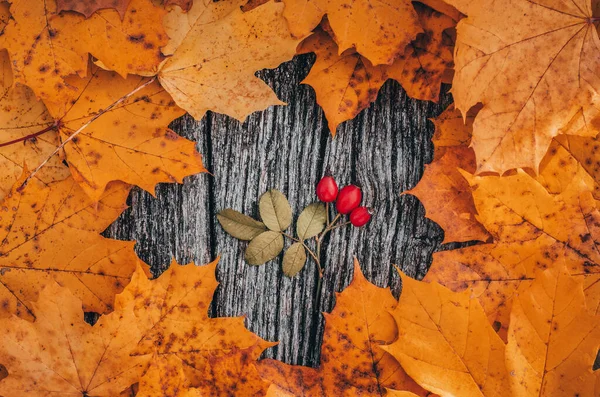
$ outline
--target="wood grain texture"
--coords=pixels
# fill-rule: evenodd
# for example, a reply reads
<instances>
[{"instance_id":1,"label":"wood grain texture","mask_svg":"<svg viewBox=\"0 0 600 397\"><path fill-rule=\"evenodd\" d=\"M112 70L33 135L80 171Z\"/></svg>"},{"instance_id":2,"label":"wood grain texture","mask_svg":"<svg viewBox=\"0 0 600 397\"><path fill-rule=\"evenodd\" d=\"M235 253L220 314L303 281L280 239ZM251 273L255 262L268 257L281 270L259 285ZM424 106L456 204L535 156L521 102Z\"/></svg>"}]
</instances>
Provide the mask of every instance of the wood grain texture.
<instances>
[{"instance_id":1,"label":"wood grain texture","mask_svg":"<svg viewBox=\"0 0 600 397\"><path fill-rule=\"evenodd\" d=\"M425 218L422 205L413 196L400 196L400 192L412 188L421 177L425 163L431 161L433 124L427 120L442 112L442 106L409 99L397 83L388 82L373 105L353 120L342 124L335 139L330 137L324 116L317 104L312 88L299 84L306 75L314 59L312 55L304 55L276 69L258 73L289 106L279 106L251 115L246 122L240 123L223 115L211 114L197 122L187 116L174 122L173 129L185 137L196 140L206 166L215 176L206 174L188 178L184 185L161 185L155 198L139 190L132 192L130 207L105 233L114 238L138 240L137 253L150 265L156 275L165 269L173 256L180 262L206 263L221 253L217 276L221 284L216 292L212 310L212 316L247 316L247 326L263 338L281 343L264 354L288 363L316 366L318 362L323 329L322 311L330 311L334 304L334 293L348 285L352 277L352 258L357 257L367 278L379 286L390 285L395 293L399 293L399 279L392 266L397 263L409 276L422 277L430 263L432 251L439 248L443 236L440 228ZM372 222L362 229L348 227L335 230L325 242L323 256L325 271L320 302L316 301L317 272L312 261L294 278L286 278L281 271L282 255L263 266L250 266L243 261L246 244L226 234L216 220L216 213L223 208L231 208L256 217L259 195L272 188L279 189L288 197L296 217L305 206L316 200L315 185L328 167L341 185L356 183L362 186L365 204L376 209ZM443 101L446 106L450 99L447 95Z\"/></svg>"}]
</instances>

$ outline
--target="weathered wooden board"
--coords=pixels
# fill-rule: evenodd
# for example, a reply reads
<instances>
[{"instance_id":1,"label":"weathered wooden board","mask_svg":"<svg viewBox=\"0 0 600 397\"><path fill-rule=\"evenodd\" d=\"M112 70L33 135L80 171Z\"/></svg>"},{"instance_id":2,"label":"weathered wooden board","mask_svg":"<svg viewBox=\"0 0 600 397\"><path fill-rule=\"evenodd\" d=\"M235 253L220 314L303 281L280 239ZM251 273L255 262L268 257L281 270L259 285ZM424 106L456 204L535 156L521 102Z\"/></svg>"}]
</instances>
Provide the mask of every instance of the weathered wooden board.
<instances>
[{"instance_id":1,"label":"weathered wooden board","mask_svg":"<svg viewBox=\"0 0 600 397\"><path fill-rule=\"evenodd\" d=\"M397 294L400 282L392 264L398 264L410 276L423 276L430 262L431 253L440 246L442 229L425 218L422 205L413 196L401 196L400 192L414 186L421 177L424 164L431 161L433 124L427 120L441 112L442 106L409 99L397 83L387 82L374 105L353 120L344 124L334 140L330 137L323 114L316 102L314 92L310 87L299 84L306 75L312 63L312 56L303 56L272 71L264 71L259 74L289 106L274 107L253 115L243 124L224 116L209 114L199 123L187 116L173 123L173 128L180 134L197 141L207 167L215 176L205 174L189 178L184 185L164 185L157 188L157 198L138 190L131 194L131 207L106 233L110 237L138 240L137 253L158 274L167 267L172 257L181 262L205 263L221 254L217 278L221 283L216 293L212 310L212 316L247 316L247 326L261 337L281 343L265 354L289 363L311 365L318 364L323 327L321 311L330 311L334 303L334 292L343 289L351 280L353 255L358 258L367 277L379 286L391 285ZM245 244L226 234L216 220L216 213L223 208L231 208L257 216L257 198L267 190L275 187L286 194L296 214L308 204L316 200L314 188L327 167L331 170L340 184L357 183L363 187L365 204L375 208L377 212L370 224L360 230L348 227L336 230L324 246L325 271L320 302L316 302L317 275L314 263L310 262L300 274L290 280L281 274L281 257L259 268L244 263Z\"/></svg>"}]
</instances>

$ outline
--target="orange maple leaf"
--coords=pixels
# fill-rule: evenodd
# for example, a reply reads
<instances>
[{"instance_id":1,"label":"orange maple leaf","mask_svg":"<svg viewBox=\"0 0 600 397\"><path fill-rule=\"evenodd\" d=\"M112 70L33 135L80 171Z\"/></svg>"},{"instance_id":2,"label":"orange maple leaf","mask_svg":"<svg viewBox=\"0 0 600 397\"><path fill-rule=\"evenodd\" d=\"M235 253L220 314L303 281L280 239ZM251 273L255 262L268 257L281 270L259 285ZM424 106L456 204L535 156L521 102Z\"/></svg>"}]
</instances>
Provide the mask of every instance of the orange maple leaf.
<instances>
[{"instance_id":1,"label":"orange maple leaf","mask_svg":"<svg viewBox=\"0 0 600 397\"><path fill-rule=\"evenodd\" d=\"M268 2L244 14L238 7L220 19L211 18L209 23L204 23L202 18L197 19L192 27L181 24L187 34L161 68L159 78L162 85L172 96L176 103L197 119L201 119L208 110L226 114L242 121L252 112L264 109L272 105L283 104L263 81L254 75L256 71L266 68L274 68L283 62L293 58L299 40L292 38L282 14L283 3Z\"/></svg>"},{"instance_id":2,"label":"orange maple leaf","mask_svg":"<svg viewBox=\"0 0 600 397\"><path fill-rule=\"evenodd\" d=\"M215 277L216 260L208 265L199 267L192 264L182 266L173 261L168 270L155 280L148 280L141 270L135 272L130 283L124 291L115 298L115 307L128 307L132 303L138 326L146 330L132 356L154 354L169 360L174 357L182 361L186 382L204 393L226 394L229 390L236 390L242 395L251 395L266 390L267 384L261 380L253 364L264 350L274 344L263 340L245 328L243 317L208 318L208 311L214 292L218 284ZM147 386L161 382L161 376L154 371L154 375L147 373L141 381Z\"/></svg>"},{"instance_id":3,"label":"orange maple leaf","mask_svg":"<svg viewBox=\"0 0 600 397\"><path fill-rule=\"evenodd\" d=\"M340 52L334 40L321 29L306 39L298 49L298 53L314 52L317 60L303 83L311 85L315 89L318 103L323 109L327 118L330 131L334 135L339 124L354 117L376 100L379 90L388 79L393 79L399 82L411 97L424 100L438 101L441 83L453 65L452 58L453 38L446 32L457 24L455 20L428 7L415 3L414 6L425 32L418 35L392 64L375 66L365 57L352 49Z\"/></svg>"},{"instance_id":4,"label":"orange maple leaf","mask_svg":"<svg viewBox=\"0 0 600 397\"><path fill-rule=\"evenodd\" d=\"M491 171L501 173L514 168L530 168L536 171L552 139L576 119L585 125L580 134L594 137L599 131L595 104L600 87L596 77L600 72L597 60L599 39L593 20L593 12L590 0L549 0L542 2L522 0L493 1L448 0L447 2L468 16L459 23L455 55L456 70L452 91L457 106L464 114L478 102L484 105L474 122L472 146L476 154L478 172Z\"/></svg>"},{"instance_id":5,"label":"orange maple leaf","mask_svg":"<svg viewBox=\"0 0 600 397\"><path fill-rule=\"evenodd\" d=\"M326 14L331 26L340 54L352 47L371 61L374 65L385 64L390 64L404 53L406 47L423 29L419 23L418 17L410 0L401 0L390 2L383 0L370 1L358 0L349 4L339 0L284 0L285 6L284 15L288 22L292 33L296 37L301 38L307 35L318 26L322 19Z\"/></svg>"},{"instance_id":6,"label":"orange maple leaf","mask_svg":"<svg viewBox=\"0 0 600 397\"><path fill-rule=\"evenodd\" d=\"M191 4L191 8L187 11L179 7L170 7L169 11L163 19L163 26L169 38L167 45L162 48L163 55L172 55L181 44L195 25L203 25L217 21L225 17L237 8L244 4L246 0L222 0L217 2L210 0L196 0Z\"/></svg>"},{"instance_id":7,"label":"orange maple leaf","mask_svg":"<svg viewBox=\"0 0 600 397\"><path fill-rule=\"evenodd\" d=\"M160 182L182 182L184 177L206 171L193 142L181 137L167 127L170 122L185 113L173 103L171 98L155 81L120 104L104 113L90 124L70 142L65 145L64 150L69 167L74 178L92 199L98 199L110 181L118 180L137 185L153 194L156 184ZM62 140L66 139L93 117L120 98L148 80L134 76L124 79L114 72L110 72L94 67L86 79L74 76L66 79L69 85L77 87L77 95L64 95L58 104L48 106L49 113L60 122L58 130Z\"/></svg>"},{"instance_id":8,"label":"orange maple leaf","mask_svg":"<svg viewBox=\"0 0 600 397\"><path fill-rule=\"evenodd\" d=\"M166 11L159 7L154 6L150 0L132 0L123 21L116 10L100 10L87 19L82 15L75 13L60 13L55 0L13 0L10 9L12 16L1 38L0 43L8 50L16 81L29 86L48 105L58 102L66 95L70 95L77 89L63 79L75 73L82 77L87 75L89 54L100 60L104 66L116 71L123 77L130 73L147 75L156 73L159 65L164 58L159 49L166 44L168 39L162 27L162 18Z\"/></svg>"},{"instance_id":9,"label":"orange maple leaf","mask_svg":"<svg viewBox=\"0 0 600 397\"><path fill-rule=\"evenodd\" d=\"M361 272L359 263L355 260L353 281L344 291L336 295L336 305L331 314L325 314L325 331L321 353L321 363L318 369L300 366L293 366L269 359L261 360L257 365L263 378L271 383L270 394L283 396L298 395L325 396L350 395L379 396L386 394L386 388L410 391L422 395L427 394L412 381L394 359L381 349L380 345L390 343L397 338L397 330L389 313L398 304L388 289L380 288L368 282Z\"/></svg>"},{"instance_id":10,"label":"orange maple leaf","mask_svg":"<svg viewBox=\"0 0 600 397\"><path fill-rule=\"evenodd\" d=\"M508 380L504 362L506 346L489 324L482 308L477 300L469 298L469 292L455 293L436 283L419 282L401 274L402 280L402 291L399 303L392 313L399 330L399 335L396 342L382 348L397 359L403 367L422 387L443 397L461 396L505 396L508 388Z\"/></svg>"},{"instance_id":11,"label":"orange maple leaf","mask_svg":"<svg viewBox=\"0 0 600 397\"><path fill-rule=\"evenodd\" d=\"M0 382L0 394L9 397L38 397L43 395L114 396L138 380L147 366L150 356L131 356L142 333L137 324L131 305L104 316L92 327L85 322L81 301L68 290L52 282L40 293L38 301L29 304L36 319L34 323L16 317L0 319L3 340L0 346L0 362L7 368L8 376Z\"/></svg>"},{"instance_id":12,"label":"orange maple leaf","mask_svg":"<svg viewBox=\"0 0 600 397\"><path fill-rule=\"evenodd\" d=\"M16 189L21 181L16 182L14 189L0 204L0 318L14 313L25 318L33 317L28 301L35 301L40 290L49 283L56 282L69 288L83 303L85 310L103 313L111 311L114 295L122 290L128 282L138 260L133 250L133 242L111 240L100 235L122 212L127 207L124 203L131 187L122 183L113 183L96 201L90 200L71 177L62 181L44 185L33 179L22 191Z\"/></svg>"},{"instance_id":13,"label":"orange maple leaf","mask_svg":"<svg viewBox=\"0 0 600 397\"><path fill-rule=\"evenodd\" d=\"M600 317L590 314L586 307L581 280L569 275L565 267L558 263L540 274L530 285L520 285L513 305L506 346L487 321L483 309L477 300L469 297L469 292L455 293L436 283L424 283L402 276L403 289L398 306L393 313L399 327L399 337L397 341L383 348L398 359L407 372L423 387L442 396L506 396L563 396L570 395L597 396L600 372L591 370L600 344Z\"/></svg>"},{"instance_id":14,"label":"orange maple leaf","mask_svg":"<svg viewBox=\"0 0 600 397\"><path fill-rule=\"evenodd\" d=\"M477 218L493 237L494 243L474 246L434 254L434 262L424 280L436 281L454 290L469 290L478 297L490 320L505 336L512 299L518 287L529 282L544 270L558 262L566 265L571 275L592 276L600 274L600 257L596 241L600 241L600 214L590 190L581 187L568 189L558 194L550 194L538 181L520 170L516 175L504 177L476 177L464 174L472 188L476 207L479 214Z\"/></svg>"},{"instance_id":15,"label":"orange maple leaf","mask_svg":"<svg viewBox=\"0 0 600 397\"><path fill-rule=\"evenodd\" d=\"M114 312L103 316L93 327L83 321L82 302L66 289L52 283L40 293L39 300L31 305L37 320L30 322L16 317L0 319L0 329L3 333L3 342L0 346L0 363L6 367L8 376L0 382L0 394L13 397L16 390L20 396L37 397L43 393L111 396L132 392L131 385L139 382L139 395L155 396L158 389L164 394L169 389L176 397L216 394L237 390L242 395L265 394L267 384L261 380L253 363L264 349L272 345L245 329L242 318L208 318L208 309L217 284L214 275L216 261L206 266L180 266L174 262L168 270L155 280L148 280L143 269L138 266L130 283L123 292L115 297Z\"/></svg>"},{"instance_id":16,"label":"orange maple leaf","mask_svg":"<svg viewBox=\"0 0 600 397\"><path fill-rule=\"evenodd\" d=\"M0 51L0 149L0 199L3 199L23 173L25 166L36 166L46 159L58 146L59 140L57 132L52 129L54 121L47 112L43 103L37 101L32 91L27 87L20 85L13 85L12 72L6 51ZM69 176L69 169L63 165L59 157L55 155L35 177L39 182L46 183L62 180ZM35 135L44 130L43 134Z\"/></svg>"}]
</instances>

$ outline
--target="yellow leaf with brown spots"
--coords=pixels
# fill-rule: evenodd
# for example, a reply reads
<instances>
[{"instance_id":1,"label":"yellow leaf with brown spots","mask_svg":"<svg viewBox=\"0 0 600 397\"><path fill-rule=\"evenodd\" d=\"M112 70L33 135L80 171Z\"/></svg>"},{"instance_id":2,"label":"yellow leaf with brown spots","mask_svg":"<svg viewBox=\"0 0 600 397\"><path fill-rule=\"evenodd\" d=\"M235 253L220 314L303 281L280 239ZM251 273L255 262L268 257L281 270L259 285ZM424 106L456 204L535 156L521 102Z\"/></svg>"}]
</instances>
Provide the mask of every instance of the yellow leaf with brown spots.
<instances>
[{"instance_id":1,"label":"yellow leaf with brown spots","mask_svg":"<svg viewBox=\"0 0 600 397\"><path fill-rule=\"evenodd\" d=\"M298 49L299 53L315 52L317 60L303 83L312 86L316 93L318 102L325 112L330 131L334 136L338 125L342 122L353 118L377 99L378 92L387 79L393 79L399 82L411 97L423 100L438 101L440 93L440 89L444 74L452 68L452 55L453 41L447 30L455 26L456 22L449 17L419 3L415 3L415 9L418 13L419 20L425 31L409 44L398 59L391 65L374 66L367 58L352 49L340 52L334 40L326 32L319 30L304 41Z\"/></svg>"},{"instance_id":2,"label":"yellow leaf with brown spots","mask_svg":"<svg viewBox=\"0 0 600 397\"><path fill-rule=\"evenodd\" d=\"M513 302L506 352L506 367L510 375L509 380L513 396L596 396L600 390L600 372L592 370L600 344L600 317L589 313L585 300L581 280L570 275L566 268L560 264L545 271L528 287L521 286Z\"/></svg>"},{"instance_id":3,"label":"yellow leaf with brown spots","mask_svg":"<svg viewBox=\"0 0 600 397\"><path fill-rule=\"evenodd\" d=\"M398 327L399 333L398 339L390 345L384 347L385 351L395 357L410 376L425 389L444 397L458 396L465 397L506 397L509 383L504 361L505 357L505 345L489 324L484 311L478 301L469 297L469 292L455 293L436 283L428 283L417 281L402 274L402 291L398 305L392 313Z\"/></svg>"},{"instance_id":4,"label":"yellow leaf with brown spots","mask_svg":"<svg viewBox=\"0 0 600 397\"><path fill-rule=\"evenodd\" d=\"M160 182L182 182L184 177L205 171L200 155L196 152L194 142L184 139L168 128L170 122L185 113L173 103L171 97L155 82L100 116L79 133L76 138L66 144L64 150L73 177L93 200L97 200L103 193L108 183L117 180L137 185L153 194L156 184ZM79 95L64 96L56 107L49 106L50 113L55 119L60 120L59 133L61 139L65 140L105 108L148 80L134 75L124 79L114 72L110 72L94 67L87 78L69 77L66 82L78 89Z\"/></svg>"},{"instance_id":5,"label":"yellow leaf with brown spots","mask_svg":"<svg viewBox=\"0 0 600 397\"><path fill-rule=\"evenodd\" d=\"M245 0L222 0L216 2L212 0L194 0L189 10L182 9L181 7L171 7L169 11L163 20L163 26L169 38L169 42L162 50L163 55L172 55L195 25L203 25L217 21L223 18L232 12L236 7L238 8L244 4Z\"/></svg>"},{"instance_id":6,"label":"yellow leaf with brown spots","mask_svg":"<svg viewBox=\"0 0 600 397\"><path fill-rule=\"evenodd\" d=\"M262 360L257 365L262 377L273 384L270 395L297 396L301 395L324 396L358 395L365 396L380 396L386 393L385 388L410 391L420 395L428 394L410 379L394 358L383 350L381 346L395 341L398 335L398 330L390 313L398 303L393 297L388 289L380 288L368 282L362 274L359 263L355 260L353 281L344 291L336 295L336 305L331 314L325 314L325 330L321 352L321 362L318 368L294 366L270 359Z\"/></svg>"},{"instance_id":7,"label":"yellow leaf with brown spots","mask_svg":"<svg viewBox=\"0 0 600 397\"><path fill-rule=\"evenodd\" d=\"M536 171L553 138L567 128L574 118L583 121L587 126L578 132L591 137L600 132L595 104L598 100L600 67L598 61L600 40L593 19L595 15L590 0L552 0L538 1L520 0L494 1L448 0L447 2L468 16L458 24L455 57L456 70L452 91L457 107L465 114L474 105L481 102L484 106L474 121L472 146L476 155L478 172L488 171L501 173L514 168L529 168Z\"/></svg>"},{"instance_id":8,"label":"yellow leaf with brown spots","mask_svg":"<svg viewBox=\"0 0 600 397\"><path fill-rule=\"evenodd\" d=\"M283 104L266 84L254 74L260 69L277 67L281 63L292 59L300 40L292 38L285 20L282 15L283 4L271 1L245 13L236 9L223 18L203 24L200 17L191 29L184 25L189 31L171 57L165 61L158 75L162 85L172 96L176 103L197 119L201 119L208 110L229 115L241 121L254 111L263 110L272 105Z\"/></svg>"},{"instance_id":9,"label":"yellow leaf with brown spots","mask_svg":"<svg viewBox=\"0 0 600 397\"><path fill-rule=\"evenodd\" d=\"M81 94L77 87L65 81L65 77L76 74L83 78L87 74L89 53L99 60L108 68L114 70L124 77L128 74L139 74L148 75L155 74L164 58L159 49L169 40L162 27L162 19L166 11L159 7L154 6L150 0L132 0L122 20L117 11L111 9L98 11L88 18L76 13L59 13L55 0L13 0L10 9L12 16L1 38L0 44L8 49L16 81L28 86L48 105L60 104L64 96Z\"/></svg>"},{"instance_id":10,"label":"yellow leaf with brown spots","mask_svg":"<svg viewBox=\"0 0 600 397\"><path fill-rule=\"evenodd\" d=\"M288 22L293 36L300 38L304 37L317 27L326 14L341 54L348 49L354 49L367 58L373 65L390 64L403 54L406 47L423 29L419 23L418 17L410 0L376 0L372 1L364 0L358 0L348 3L342 0L284 0L285 6L284 15Z\"/></svg>"},{"instance_id":11,"label":"yellow leaf with brown spots","mask_svg":"<svg viewBox=\"0 0 600 397\"><path fill-rule=\"evenodd\" d=\"M112 8L116 10L122 18L123 18L131 0L56 0L58 12L65 11L74 11L82 14L87 18L99 10Z\"/></svg>"},{"instance_id":12,"label":"yellow leaf with brown spots","mask_svg":"<svg viewBox=\"0 0 600 397\"><path fill-rule=\"evenodd\" d=\"M172 365L173 361L181 360L186 382L204 395L225 395L233 389L240 395L263 395L268 385L260 379L254 364L264 349L274 344L263 340L245 328L243 317L229 318L208 318L208 311L216 288L218 284L215 278L216 261L208 265L199 267L192 264L181 266L174 262L159 278L150 281L139 269L135 272L129 285L115 300L115 307L126 307L133 306L138 328L146 330L132 356L156 354ZM164 382L156 372L152 372L143 378L141 385L147 387Z\"/></svg>"},{"instance_id":13,"label":"yellow leaf with brown spots","mask_svg":"<svg viewBox=\"0 0 600 397\"><path fill-rule=\"evenodd\" d=\"M556 263L563 263L572 275L596 275L600 273L600 254L598 250L600 239L600 216L590 190L586 190L584 182L578 181L584 186L576 186L577 181L573 181L572 187L558 194L551 194L537 181L526 173L520 171L514 175L505 177L488 176L476 177L464 174L471 185L479 220L493 237L494 243L474 246L434 254L434 261L424 280L438 282L455 291L468 290L479 299L490 321L502 336L506 336L512 299L520 285L527 284L544 270Z\"/></svg>"},{"instance_id":14,"label":"yellow leaf with brown spots","mask_svg":"<svg viewBox=\"0 0 600 397\"><path fill-rule=\"evenodd\" d=\"M21 85L13 85L12 73L6 51L0 51L0 170L0 200L2 200L23 173L25 167L34 168L47 158L58 146L59 140L56 130L51 129L54 122L43 103L39 102L29 88ZM42 170L35 175L36 179L44 184L64 179L69 176L69 169L63 165L60 158L57 156L52 158ZM39 135L34 135L40 131L44 132Z\"/></svg>"},{"instance_id":15,"label":"yellow leaf with brown spots","mask_svg":"<svg viewBox=\"0 0 600 397\"><path fill-rule=\"evenodd\" d=\"M53 282L42 290L37 301L27 303L36 319L33 323L16 317L0 319L0 329L2 333L2 343L0 347L0 362L7 368L8 376L0 382L0 394L7 397L74 396L117 396L125 389L137 381L144 371L151 356L130 356L142 334L138 326L131 306L119 308L113 313L102 316L93 327L84 321L81 301L68 290Z\"/></svg>"},{"instance_id":16,"label":"yellow leaf with brown spots","mask_svg":"<svg viewBox=\"0 0 600 397\"><path fill-rule=\"evenodd\" d=\"M122 212L126 207L125 203L130 187L122 183L112 183L96 202L91 200L71 177L62 181L44 185L33 179L21 192L15 189L22 181L17 182L13 191L0 202L0 318L15 313L21 317L31 319L33 315L29 302L36 300L43 287L54 282L69 288L76 297L83 301L83 310L104 313L112 310L114 297L129 281L138 260L133 250L134 242L111 240L100 235Z\"/></svg>"}]
</instances>

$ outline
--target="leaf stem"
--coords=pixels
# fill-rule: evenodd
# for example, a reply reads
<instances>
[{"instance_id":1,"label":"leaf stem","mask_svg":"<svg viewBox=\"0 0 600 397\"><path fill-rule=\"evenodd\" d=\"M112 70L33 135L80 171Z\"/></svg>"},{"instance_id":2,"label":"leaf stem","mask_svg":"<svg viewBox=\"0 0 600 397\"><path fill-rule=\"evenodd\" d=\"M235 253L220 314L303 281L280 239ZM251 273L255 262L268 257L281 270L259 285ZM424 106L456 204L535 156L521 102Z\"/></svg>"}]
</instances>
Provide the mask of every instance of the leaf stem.
<instances>
[{"instance_id":1,"label":"leaf stem","mask_svg":"<svg viewBox=\"0 0 600 397\"><path fill-rule=\"evenodd\" d=\"M320 277L322 277L322 270L320 266L320 262L319 259L315 253L302 241L286 233L282 232L280 232L283 236L288 238L294 241L294 242L301 243L318 265L319 273Z\"/></svg>"},{"instance_id":2,"label":"leaf stem","mask_svg":"<svg viewBox=\"0 0 600 397\"><path fill-rule=\"evenodd\" d=\"M123 102L138 92L151 84L156 80L156 75L149 80L118 99L107 107L96 114L89 120L66 139L37 167L34 169L17 190L22 190L38 171L47 164L49 160L63 149L65 145L75 139L79 133L104 114Z\"/></svg>"},{"instance_id":3,"label":"leaf stem","mask_svg":"<svg viewBox=\"0 0 600 397\"><path fill-rule=\"evenodd\" d=\"M59 119L49 126L39 131L19 138L6 142L0 143L0 148L31 139L50 131L59 127L60 123Z\"/></svg>"}]
</instances>

